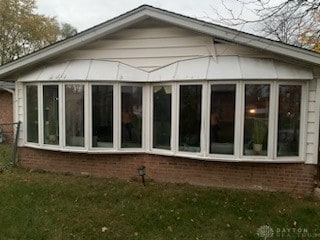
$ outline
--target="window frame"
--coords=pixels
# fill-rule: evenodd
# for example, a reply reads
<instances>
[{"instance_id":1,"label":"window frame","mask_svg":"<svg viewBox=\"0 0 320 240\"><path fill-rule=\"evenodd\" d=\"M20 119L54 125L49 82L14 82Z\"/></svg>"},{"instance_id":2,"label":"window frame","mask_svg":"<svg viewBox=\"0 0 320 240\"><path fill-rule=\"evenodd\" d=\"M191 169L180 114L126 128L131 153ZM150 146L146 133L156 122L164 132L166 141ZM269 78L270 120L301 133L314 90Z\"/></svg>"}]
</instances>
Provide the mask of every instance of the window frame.
<instances>
[{"instance_id":1,"label":"window frame","mask_svg":"<svg viewBox=\"0 0 320 240\"><path fill-rule=\"evenodd\" d=\"M150 151L155 153L164 154L172 154L174 151L175 146L174 141L175 137L174 122L176 121L174 117L175 113L174 107L175 108L176 106L175 101L176 89L176 85L172 83L155 83L157 84L152 84L151 87L150 93L149 95L151 100L150 103L150 117L149 115L150 123L150 132L149 136L150 142ZM154 87L160 87L162 86L170 86L171 88L171 130L170 135L171 133L170 140L170 148L169 150L165 149L154 148L153 145L154 145L153 138L153 131L154 123L153 119L154 109Z\"/></svg>"},{"instance_id":2,"label":"window frame","mask_svg":"<svg viewBox=\"0 0 320 240\"><path fill-rule=\"evenodd\" d=\"M307 123L308 107L307 109L308 103L308 95L309 83L304 83L300 81L278 81L276 85L277 87L276 91L275 108L275 116L274 121L275 121L274 151L273 159L283 161L290 161L292 160L303 161L303 157L306 155L307 141ZM299 141L299 152L298 156L277 156L278 133L279 107L279 89L280 85L295 86L301 86L301 97L300 102L301 100L300 108Z\"/></svg>"},{"instance_id":3,"label":"window frame","mask_svg":"<svg viewBox=\"0 0 320 240\"><path fill-rule=\"evenodd\" d=\"M40 112L41 111L40 106L41 106L39 101L41 100L40 95L41 90L40 89L40 84L36 83L29 83L25 84L23 89L24 97L24 102L23 106L24 110L24 125L23 123L24 132L23 136L24 138L24 142L23 140L24 145L29 146L33 146L40 147L41 145L41 136L40 138L41 130L41 126L40 120L42 123ZM37 88L37 92L38 110L38 142L29 142L28 139L27 112L27 87L29 86L36 86Z\"/></svg>"},{"instance_id":4,"label":"window frame","mask_svg":"<svg viewBox=\"0 0 320 240\"><path fill-rule=\"evenodd\" d=\"M116 108L120 105L117 102L117 97L116 95L118 94L117 89L117 84L110 82L105 82L101 83L97 82L94 82L89 84L88 89L88 96L89 106L88 110L89 120L89 143L88 147L89 151L95 152L98 153L103 153L114 152L118 149L117 143L117 139L118 125L117 120L118 122L117 114L116 114L118 109ZM92 87L94 86L111 86L113 91L113 147L111 148L95 147L94 148L92 142L93 130L92 113L93 115L92 102Z\"/></svg>"},{"instance_id":5,"label":"window frame","mask_svg":"<svg viewBox=\"0 0 320 240\"><path fill-rule=\"evenodd\" d=\"M271 159L272 154L271 150L273 149L272 144L273 146L272 141L273 132L272 130L274 126L274 123L273 123L271 113L273 113L272 109L274 106L273 100L274 98L273 83L269 81L259 81L253 80L255 81L245 81L242 83L243 87L243 89L240 93L242 98L241 116L240 114L242 126L241 125L240 155L240 159L254 160L259 161L264 160L262 161L267 161ZM268 145L267 154L266 156L260 155L245 155L244 152L244 138L245 110L245 86L248 85L269 85L269 101L268 122Z\"/></svg>"},{"instance_id":6,"label":"window frame","mask_svg":"<svg viewBox=\"0 0 320 240\"><path fill-rule=\"evenodd\" d=\"M199 157L206 158L207 156L207 149L205 141L206 137L205 129L207 124L205 120L206 118L206 112L207 106L208 104L206 100L207 98L207 91L205 90L205 86L207 86L207 81L199 81L195 82L181 82L177 83L176 90L176 109L175 116L176 122L175 126L176 128L175 135L176 135L175 142L175 148L174 153L179 156L186 157ZM179 132L180 124L179 119L180 121L180 87L182 86L201 86L201 115L200 136L200 151L198 152L194 152L180 151L179 148Z\"/></svg>"},{"instance_id":7,"label":"window frame","mask_svg":"<svg viewBox=\"0 0 320 240\"><path fill-rule=\"evenodd\" d=\"M76 81L56 82L29 82L23 83L23 91L24 97L23 110L24 114L23 133L23 145L29 147L66 152L113 153L146 153L189 158L210 161L241 162L274 163L287 163L306 162L307 142L307 123L309 87L309 82L301 80L236 80L233 79L225 81L219 80L206 80L184 81L178 82L170 81L151 83L134 82L98 81L87 82ZM244 129L245 87L246 84L266 84L270 85L269 107L268 140L268 151L267 156L258 156L260 155L248 156L243 154ZM233 155L220 154L210 154L210 120L211 86L220 84L227 85L235 85L236 89L235 116L234 137L235 139ZM301 92L299 150L299 156L277 156L277 138L278 124L279 90L279 85L296 85L301 86ZM200 147L200 152L193 152L179 151L180 86L186 85L202 85L201 110ZM113 86L113 148L102 148L92 147L92 85ZM141 148L121 148L121 90L122 86L137 86L142 88L142 119ZM72 146L66 146L65 103L65 89L66 85L84 85L84 147ZM156 86L171 86L172 90L171 103L171 150L153 148L153 88ZM59 145L44 144L43 93L43 88L47 85L57 85L59 93ZM37 86L38 100L38 143L27 142L27 116L26 112L27 108L27 86Z\"/></svg>"},{"instance_id":8,"label":"window frame","mask_svg":"<svg viewBox=\"0 0 320 240\"><path fill-rule=\"evenodd\" d=\"M41 92L41 102L42 106L41 111L41 118L42 126L41 130L42 134L42 140L40 145L42 146L46 146L54 149L58 149L62 147L62 142L61 144L62 139L61 134L61 130L62 124L61 126L62 116L61 117L62 109L61 103L62 105L61 90L61 84L52 82L53 83L44 83L40 84ZM59 117L58 121L59 127L59 144L55 145L51 144L46 144L44 141L44 127L45 125L44 121L43 117L44 119L43 113L44 115L43 108L43 102L44 100L43 95L44 87L46 86L57 86L58 88L58 105Z\"/></svg>"},{"instance_id":9,"label":"window frame","mask_svg":"<svg viewBox=\"0 0 320 240\"><path fill-rule=\"evenodd\" d=\"M148 108L145 100L148 93L149 88L148 90L146 87L147 86L142 83L138 83L127 82L123 83L119 83L118 86L118 90L117 94L118 98L118 102L119 104L117 108L117 122L118 126L117 139L117 152L136 153L146 152L146 127L147 129L146 123L148 120L147 116ZM142 93L142 115L141 136L141 148L125 148L121 147L122 135L121 117L122 111L121 107L122 107L121 97L122 91L121 93L122 86L133 87L141 87Z\"/></svg>"},{"instance_id":10,"label":"window frame","mask_svg":"<svg viewBox=\"0 0 320 240\"><path fill-rule=\"evenodd\" d=\"M240 139L240 132L236 130L238 129L239 121L236 121L236 119L239 119L240 110L241 98L238 90L240 86L239 87L240 83L236 81L215 81L213 82L209 82L208 87L208 102L207 106L206 113L208 113L206 117L207 124L206 125L208 126L206 132L207 132L206 141L208 143L206 147L206 152L208 157L217 159L219 158L228 159L232 159L239 158L240 152L238 145L240 145L236 143L236 139ZM210 153L210 146L211 142L210 135L210 125L211 103L211 87L214 85L235 85L235 112L234 119L235 117L234 126L234 153L232 154L224 154Z\"/></svg>"},{"instance_id":11,"label":"window frame","mask_svg":"<svg viewBox=\"0 0 320 240\"><path fill-rule=\"evenodd\" d=\"M84 152L88 151L88 143L89 139L88 134L89 134L88 123L89 118L88 113L88 85L90 84L83 82L75 82L69 81L71 82L66 82L62 83L63 109L62 113L63 115L62 119L63 121L63 126L62 130L63 138L63 142L62 142L64 151L65 150L75 150L80 152ZM84 107L83 111L84 117L84 130L83 128L84 134L84 146L68 146L66 142L67 141L66 136L66 105L65 107L66 101L66 86L68 85L83 85L84 89Z\"/></svg>"}]
</instances>

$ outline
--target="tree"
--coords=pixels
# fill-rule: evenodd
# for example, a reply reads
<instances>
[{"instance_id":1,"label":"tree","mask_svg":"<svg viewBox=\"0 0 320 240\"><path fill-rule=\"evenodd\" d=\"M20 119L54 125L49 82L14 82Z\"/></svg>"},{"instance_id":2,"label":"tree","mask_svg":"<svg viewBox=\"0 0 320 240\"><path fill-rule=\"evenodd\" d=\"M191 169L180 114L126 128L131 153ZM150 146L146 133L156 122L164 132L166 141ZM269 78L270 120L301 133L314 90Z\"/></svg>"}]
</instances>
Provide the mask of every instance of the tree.
<instances>
[{"instance_id":1,"label":"tree","mask_svg":"<svg viewBox=\"0 0 320 240\"><path fill-rule=\"evenodd\" d=\"M77 29L70 24L68 23L62 23L60 27L60 33L58 38L60 39L58 40L62 40L72 36L76 34L77 34Z\"/></svg>"},{"instance_id":2,"label":"tree","mask_svg":"<svg viewBox=\"0 0 320 240\"><path fill-rule=\"evenodd\" d=\"M285 0L280 1L264 0L234 0L233 2L238 5L238 9L236 10L230 7L222 0L224 6L228 16L227 17L216 13L225 24L236 26L250 24L254 24L255 31L266 37L290 44L317 50L316 46L318 45L320 34L320 26L319 22L320 18L319 14L320 8L320 0ZM251 14L251 19L244 16L249 14Z\"/></svg>"},{"instance_id":3,"label":"tree","mask_svg":"<svg viewBox=\"0 0 320 240\"><path fill-rule=\"evenodd\" d=\"M48 17L44 15L35 13L36 5L35 0L0 0L0 65L4 64L25 55L51 44L62 38L66 37L55 17Z\"/></svg>"}]
</instances>

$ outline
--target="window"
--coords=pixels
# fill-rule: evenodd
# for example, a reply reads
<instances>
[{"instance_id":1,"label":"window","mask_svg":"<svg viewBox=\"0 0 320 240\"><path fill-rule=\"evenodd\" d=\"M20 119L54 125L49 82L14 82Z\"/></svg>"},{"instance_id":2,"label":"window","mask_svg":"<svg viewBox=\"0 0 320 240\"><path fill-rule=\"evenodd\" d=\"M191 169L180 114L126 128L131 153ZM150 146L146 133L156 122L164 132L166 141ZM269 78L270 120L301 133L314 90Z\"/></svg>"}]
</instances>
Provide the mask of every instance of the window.
<instances>
[{"instance_id":1,"label":"window","mask_svg":"<svg viewBox=\"0 0 320 240\"><path fill-rule=\"evenodd\" d=\"M209 82L200 81L202 83L163 83L147 84L146 88L137 83L117 85L92 83L28 83L25 87L25 100L26 141L29 146L33 144L49 149L54 149L60 146L71 151L81 151L86 150L90 152L143 151L167 154L174 155L207 158L255 160L283 160L287 157L293 160L301 160L302 132L302 107L308 98L302 98L304 85L298 82L255 81ZM143 150L143 136L146 136L146 141L151 141ZM143 134L144 124L146 130L153 131ZM86 84L90 90L87 97ZM152 104L142 104L149 100ZM147 138L152 135L152 139Z\"/></svg>"},{"instance_id":2,"label":"window","mask_svg":"<svg viewBox=\"0 0 320 240\"><path fill-rule=\"evenodd\" d=\"M66 130L66 146L79 146L84 147L84 85L69 84L65 86L65 118Z\"/></svg>"},{"instance_id":3,"label":"window","mask_svg":"<svg viewBox=\"0 0 320 240\"><path fill-rule=\"evenodd\" d=\"M39 143L38 121L38 86L32 85L26 87L26 105L27 131L27 142Z\"/></svg>"},{"instance_id":4,"label":"window","mask_svg":"<svg viewBox=\"0 0 320 240\"><path fill-rule=\"evenodd\" d=\"M300 125L301 105L301 86L293 85L280 85L279 88L278 125L277 155L280 156L298 156L299 154Z\"/></svg>"},{"instance_id":5,"label":"window","mask_svg":"<svg viewBox=\"0 0 320 240\"><path fill-rule=\"evenodd\" d=\"M211 86L210 128L210 153L219 154L234 154L234 128L235 108L236 84L226 84L222 85L218 84Z\"/></svg>"},{"instance_id":6,"label":"window","mask_svg":"<svg viewBox=\"0 0 320 240\"><path fill-rule=\"evenodd\" d=\"M201 109L202 89L202 85L180 85L179 119L179 151L194 152L200 152L200 144L201 122Z\"/></svg>"},{"instance_id":7,"label":"window","mask_svg":"<svg viewBox=\"0 0 320 240\"><path fill-rule=\"evenodd\" d=\"M269 103L270 89L270 85L264 84L245 84L245 111L244 134L244 155L261 155L266 156L268 147L268 134L269 112Z\"/></svg>"},{"instance_id":8,"label":"window","mask_svg":"<svg viewBox=\"0 0 320 240\"><path fill-rule=\"evenodd\" d=\"M121 86L121 125L122 123L121 130L121 148L142 148L142 87L136 86Z\"/></svg>"},{"instance_id":9,"label":"window","mask_svg":"<svg viewBox=\"0 0 320 240\"><path fill-rule=\"evenodd\" d=\"M43 87L43 111L44 133L44 143L46 144L57 145L59 144L59 99L58 86L56 85L46 85L44 86Z\"/></svg>"},{"instance_id":10,"label":"window","mask_svg":"<svg viewBox=\"0 0 320 240\"><path fill-rule=\"evenodd\" d=\"M163 149L170 150L171 140L171 112L172 90L171 86L155 86L153 89L153 148Z\"/></svg>"},{"instance_id":11,"label":"window","mask_svg":"<svg viewBox=\"0 0 320 240\"><path fill-rule=\"evenodd\" d=\"M113 86L105 86L92 86L92 136L92 146L94 147L113 148Z\"/></svg>"}]
</instances>

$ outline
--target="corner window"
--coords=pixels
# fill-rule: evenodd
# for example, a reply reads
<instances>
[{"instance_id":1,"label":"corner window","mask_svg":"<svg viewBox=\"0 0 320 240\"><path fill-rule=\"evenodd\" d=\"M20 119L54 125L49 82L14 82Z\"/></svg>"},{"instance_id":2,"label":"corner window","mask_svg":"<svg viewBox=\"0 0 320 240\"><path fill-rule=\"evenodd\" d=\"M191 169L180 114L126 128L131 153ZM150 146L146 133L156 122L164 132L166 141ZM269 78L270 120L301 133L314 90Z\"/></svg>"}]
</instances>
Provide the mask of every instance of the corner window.
<instances>
[{"instance_id":1,"label":"corner window","mask_svg":"<svg viewBox=\"0 0 320 240\"><path fill-rule=\"evenodd\" d=\"M106 86L100 85L102 86L92 86L92 147L113 148L113 86Z\"/></svg>"},{"instance_id":2,"label":"corner window","mask_svg":"<svg viewBox=\"0 0 320 240\"><path fill-rule=\"evenodd\" d=\"M121 89L121 148L142 148L142 87L138 86L122 86Z\"/></svg>"},{"instance_id":3,"label":"corner window","mask_svg":"<svg viewBox=\"0 0 320 240\"><path fill-rule=\"evenodd\" d=\"M26 87L26 108L27 132L27 142L39 143L38 120L38 86L32 85Z\"/></svg>"},{"instance_id":4,"label":"corner window","mask_svg":"<svg viewBox=\"0 0 320 240\"><path fill-rule=\"evenodd\" d=\"M172 94L172 90L171 86L155 86L153 89L153 148L163 149L170 150L171 146L171 108Z\"/></svg>"},{"instance_id":5,"label":"corner window","mask_svg":"<svg viewBox=\"0 0 320 240\"><path fill-rule=\"evenodd\" d=\"M44 133L44 143L46 144L57 145L59 144L59 99L58 86L56 85L46 85L44 86L43 87L43 111Z\"/></svg>"},{"instance_id":6,"label":"corner window","mask_svg":"<svg viewBox=\"0 0 320 240\"><path fill-rule=\"evenodd\" d=\"M179 151L194 152L200 152L200 145L201 123L201 117L202 85L181 85L180 88L179 114Z\"/></svg>"},{"instance_id":7,"label":"corner window","mask_svg":"<svg viewBox=\"0 0 320 240\"><path fill-rule=\"evenodd\" d=\"M235 108L236 84L225 84L221 85L217 84L211 86L211 90L210 131L210 153L219 154L234 154L234 128Z\"/></svg>"},{"instance_id":8,"label":"corner window","mask_svg":"<svg viewBox=\"0 0 320 240\"><path fill-rule=\"evenodd\" d=\"M268 142L268 134L269 112L269 103L270 89L270 85L264 84L245 84L245 111L244 134L244 155L258 155L267 156Z\"/></svg>"},{"instance_id":9,"label":"corner window","mask_svg":"<svg viewBox=\"0 0 320 240\"><path fill-rule=\"evenodd\" d=\"M65 86L65 115L66 145L69 146L77 146L84 147L84 85L69 84Z\"/></svg>"},{"instance_id":10,"label":"corner window","mask_svg":"<svg viewBox=\"0 0 320 240\"><path fill-rule=\"evenodd\" d=\"M298 156L299 154L300 125L301 105L301 86L295 85L280 85L279 88L278 125L278 131L277 152L277 156Z\"/></svg>"}]
</instances>

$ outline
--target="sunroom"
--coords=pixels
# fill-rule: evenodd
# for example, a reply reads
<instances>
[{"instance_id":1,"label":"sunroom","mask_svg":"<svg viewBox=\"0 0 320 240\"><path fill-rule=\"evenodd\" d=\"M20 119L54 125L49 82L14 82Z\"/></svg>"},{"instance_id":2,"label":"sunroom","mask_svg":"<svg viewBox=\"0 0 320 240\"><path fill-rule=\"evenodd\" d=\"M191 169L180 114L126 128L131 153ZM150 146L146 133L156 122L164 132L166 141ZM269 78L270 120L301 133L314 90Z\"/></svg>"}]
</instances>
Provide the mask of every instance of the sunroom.
<instances>
[{"instance_id":1,"label":"sunroom","mask_svg":"<svg viewBox=\"0 0 320 240\"><path fill-rule=\"evenodd\" d=\"M245 161L305 161L306 141L306 118L308 111L308 90L309 82L313 77L312 73L306 69L291 66L275 60L228 56L215 58L205 57L177 62L151 72L147 72L116 62L97 60L77 60L48 65L19 79L23 85L25 101L25 146L62 151L98 153L141 152L210 160Z\"/></svg>"}]
</instances>

